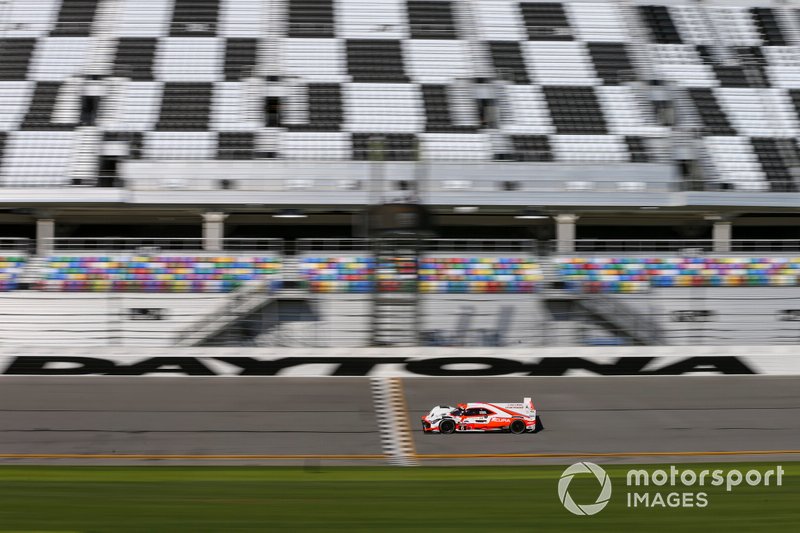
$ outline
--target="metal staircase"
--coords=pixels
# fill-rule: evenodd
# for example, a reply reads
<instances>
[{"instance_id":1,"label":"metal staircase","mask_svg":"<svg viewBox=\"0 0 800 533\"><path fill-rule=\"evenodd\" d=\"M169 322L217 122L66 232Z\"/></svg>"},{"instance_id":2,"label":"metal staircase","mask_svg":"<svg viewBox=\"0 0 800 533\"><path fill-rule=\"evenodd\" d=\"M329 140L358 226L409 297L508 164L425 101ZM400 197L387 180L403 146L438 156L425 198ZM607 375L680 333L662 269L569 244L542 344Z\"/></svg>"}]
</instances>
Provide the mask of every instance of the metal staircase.
<instances>
[{"instance_id":1,"label":"metal staircase","mask_svg":"<svg viewBox=\"0 0 800 533\"><path fill-rule=\"evenodd\" d=\"M373 254L375 261L374 279L375 287L373 291L371 341L372 346L419 346L420 320L418 281L418 269L421 244L418 238L396 239L388 239L376 238L374 242Z\"/></svg>"},{"instance_id":2,"label":"metal staircase","mask_svg":"<svg viewBox=\"0 0 800 533\"><path fill-rule=\"evenodd\" d=\"M664 344L662 330L656 321L652 318L641 314L618 298L602 295L587 295L576 300L577 305L597 324L619 336L628 338L634 345L659 345Z\"/></svg>"},{"instance_id":3,"label":"metal staircase","mask_svg":"<svg viewBox=\"0 0 800 533\"><path fill-rule=\"evenodd\" d=\"M551 310L560 306L562 310L571 308L572 321L590 323L618 337L623 337L635 345L659 345L664 343L662 329L656 320L649 316L643 315L620 299L609 295L575 293L566 290L555 262L549 257L540 257L539 261L544 279L544 288L539 292L546 307Z\"/></svg>"},{"instance_id":4,"label":"metal staircase","mask_svg":"<svg viewBox=\"0 0 800 533\"><path fill-rule=\"evenodd\" d=\"M232 293L226 302L192 325L179 333L175 341L175 346L184 347L205 345L226 334L228 330L235 329L237 325L246 327L249 319L273 303L278 303L282 300L307 300L311 297L305 289L295 287L299 286L300 272L299 266L294 258L284 258L282 266L282 277L284 286L276 288L272 287L273 280L264 280L244 285ZM263 332L254 330L250 336L254 338Z\"/></svg>"},{"instance_id":5,"label":"metal staircase","mask_svg":"<svg viewBox=\"0 0 800 533\"><path fill-rule=\"evenodd\" d=\"M22 269L17 278L17 282L20 288L29 288L33 289L42 278L44 269L48 262L48 258L40 256L30 256Z\"/></svg>"}]
</instances>

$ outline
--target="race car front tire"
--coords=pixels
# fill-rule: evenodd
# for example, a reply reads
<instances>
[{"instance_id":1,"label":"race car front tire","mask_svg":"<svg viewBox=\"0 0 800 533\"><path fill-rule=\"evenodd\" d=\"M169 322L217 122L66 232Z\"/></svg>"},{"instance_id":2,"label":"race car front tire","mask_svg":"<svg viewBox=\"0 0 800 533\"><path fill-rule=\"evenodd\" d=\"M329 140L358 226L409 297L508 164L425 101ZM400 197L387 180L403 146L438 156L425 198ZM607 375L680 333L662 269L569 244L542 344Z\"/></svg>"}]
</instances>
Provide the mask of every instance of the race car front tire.
<instances>
[{"instance_id":1,"label":"race car front tire","mask_svg":"<svg viewBox=\"0 0 800 533\"><path fill-rule=\"evenodd\" d=\"M450 419L443 419L439 425L439 429L441 434L450 434L454 433L456 428L456 424L454 420Z\"/></svg>"},{"instance_id":2,"label":"race car front tire","mask_svg":"<svg viewBox=\"0 0 800 533\"><path fill-rule=\"evenodd\" d=\"M509 426L509 431L514 434L520 434L524 433L526 429L526 425L524 421L520 419L514 419Z\"/></svg>"}]
</instances>

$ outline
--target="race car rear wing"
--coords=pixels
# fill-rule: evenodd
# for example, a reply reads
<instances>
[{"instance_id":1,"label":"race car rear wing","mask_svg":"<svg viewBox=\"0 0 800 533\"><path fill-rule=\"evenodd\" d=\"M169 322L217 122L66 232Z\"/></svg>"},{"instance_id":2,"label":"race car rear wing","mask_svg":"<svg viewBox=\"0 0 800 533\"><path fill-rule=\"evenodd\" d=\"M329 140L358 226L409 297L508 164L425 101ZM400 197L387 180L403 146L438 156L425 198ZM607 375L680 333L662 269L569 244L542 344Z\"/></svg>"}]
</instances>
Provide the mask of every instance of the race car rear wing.
<instances>
[{"instance_id":1,"label":"race car rear wing","mask_svg":"<svg viewBox=\"0 0 800 533\"><path fill-rule=\"evenodd\" d=\"M536 410L531 398L529 397L525 397L522 403L499 403L495 405L527 416L535 416Z\"/></svg>"}]
</instances>

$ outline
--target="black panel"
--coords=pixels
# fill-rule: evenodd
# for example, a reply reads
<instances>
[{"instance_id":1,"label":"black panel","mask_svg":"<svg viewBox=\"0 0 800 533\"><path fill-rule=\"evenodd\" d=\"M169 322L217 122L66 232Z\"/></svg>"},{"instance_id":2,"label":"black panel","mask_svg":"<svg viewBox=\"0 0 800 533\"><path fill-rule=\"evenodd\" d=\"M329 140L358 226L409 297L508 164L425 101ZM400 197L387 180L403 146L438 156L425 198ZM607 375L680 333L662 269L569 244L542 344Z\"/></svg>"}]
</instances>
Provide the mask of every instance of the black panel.
<instances>
[{"instance_id":1,"label":"black panel","mask_svg":"<svg viewBox=\"0 0 800 533\"><path fill-rule=\"evenodd\" d=\"M624 43L593 42L588 44L588 48L594 64L595 70L604 83L608 85L617 85L633 79L633 67L631 63Z\"/></svg>"},{"instance_id":2,"label":"black panel","mask_svg":"<svg viewBox=\"0 0 800 533\"><path fill-rule=\"evenodd\" d=\"M520 45L518 42L510 41L494 41L489 43L491 55L495 70L496 77L517 84L530 84Z\"/></svg>"},{"instance_id":3,"label":"black panel","mask_svg":"<svg viewBox=\"0 0 800 533\"><path fill-rule=\"evenodd\" d=\"M450 131L451 121L447 95L447 87L444 85L421 85L426 121L426 132L445 132Z\"/></svg>"},{"instance_id":4,"label":"black panel","mask_svg":"<svg viewBox=\"0 0 800 533\"><path fill-rule=\"evenodd\" d=\"M782 192L797 192L797 187L789 170L789 163L796 164L798 157L796 146L792 139L752 138L751 143L770 184L771 190Z\"/></svg>"},{"instance_id":5,"label":"black panel","mask_svg":"<svg viewBox=\"0 0 800 533\"><path fill-rule=\"evenodd\" d=\"M719 105L712 90L707 88L690 88L689 93L704 125L704 133L707 135L717 135L724 136L737 135L736 131L731 125L724 112Z\"/></svg>"},{"instance_id":6,"label":"black panel","mask_svg":"<svg viewBox=\"0 0 800 533\"><path fill-rule=\"evenodd\" d=\"M204 131L208 130L209 114L213 87L212 83L165 83L159 121L157 126L157 130Z\"/></svg>"},{"instance_id":7,"label":"black panel","mask_svg":"<svg viewBox=\"0 0 800 533\"><path fill-rule=\"evenodd\" d=\"M416 136L412 134L380 133L354 133L352 136L353 160L366 160L377 159L389 161L409 161L417 159ZM383 153L378 152L371 155L372 150L379 150L382 144Z\"/></svg>"},{"instance_id":8,"label":"black panel","mask_svg":"<svg viewBox=\"0 0 800 533\"><path fill-rule=\"evenodd\" d=\"M798 116L798 120L800 120L800 89L790 89L788 92L791 99L793 105Z\"/></svg>"},{"instance_id":9,"label":"black panel","mask_svg":"<svg viewBox=\"0 0 800 533\"><path fill-rule=\"evenodd\" d=\"M175 2L170 30L170 36L185 37L211 37L216 36L217 22L219 11L219 0L175 0Z\"/></svg>"},{"instance_id":10,"label":"black panel","mask_svg":"<svg viewBox=\"0 0 800 533\"><path fill-rule=\"evenodd\" d=\"M103 142L126 142L129 146L129 150L128 159L141 159L143 148L143 140L144 134L140 132L105 132L103 138Z\"/></svg>"},{"instance_id":11,"label":"black panel","mask_svg":"<svg viewBox=\"0 0 800 533\"><path fill-rule=\"evenodd\" d=\"M723 66L724 65L713 64L712 67L721 86L727 88L747 88L751 86L745 73L742 67L737 65Z\"/></svg>"},{"instance_id":12,"label":"black panel","mask_svg":"<svg viewBox=\"0 0 800 533\"><path fill-rule=\"evenodd\" d=\"M288 37L305 38L335 38L334 13L333 0L288 0Z\"/></svg>"},{"instance_id":13,"label":"black panel","mask_svg":"<svg viewBox=\"0 0 800 533\"><path fill-rule=\"evenodd\" d=\"M347 50L348 70L354 82L399 83L405 83L409 81L404 72L403 59L400 40L388 40L358 39L356 40L346 40Z\"/></svg>"},{"instance_id":14,"label":"black panel","mask_svg":"<svg viewBox=\"0 0 800 533\"><path fill-rule=\"evenodd\" d=\"M559 134L608 134L604 117L593 88L589 87L563 86L548 86L543 88L553 122Z\"/></svg>"},{"instance_id":15,"label":"black panel","mask_svg":"<svg viewBox=\"0 0 800 533\"><path fill-rule=\"evenodd\" d=\"M78 37L86 37L90 35L92 22L93 22L97 8L98 0L62 0L57 22L51 33L51 36L61 37L65 36ZM35 4L36 0L30 0L31 4Z\"/></svg>"},{"instance_id":16,"label":"black panel","mask_svg":"<svg viewBox=\"0 0 800 533\"><path fill-rule=\"evenodd\" d=\"M9 38L0 40L0 57L2 57L2 61L0 61L0 80L5 81L21 81L25 80L33 50L36 44L36 39L32 38Z\"/></svg>"},{"instance_id":17,"label":"black panel","mask_svg":"<svg viewBox=\"0 0 800 533\"><path fill-rule=\"evenodd\" d=\"M527 32L529 40L548 41L567 41L572 40L571 32L567 16L561 3L520 3L520 7Z\"/></svg>"},{"instance_id":18,"label":"black panel","mask_svg":"<svg viewBox=\"0 0 800 533\"><path fill-rule=\"evenodd\" d=\"M157 39L153 38L120 38L114 62L114 76L129 78L134 81L151 81L154 79L153 74L153 66Z\"/></svg>"},{"instance_id":19,"label":"black panel","mask_svg":"<svg viewBox=\"0 0 800 533\"><path fill-rule=\"evenodd\" d=\"M666 6L638 6L640 15L650 31L654 42L661 44L683 44L682 40Z\"/></svg>"},{"instance_id":20,"label":"black panel","mask_svg":"<svg viewBox=\"0 0 800 533\"><path fill-rule=\"evenodd\" d=\"M293 131L340 131L343 118L342 98L340 85L335 83L319 83L307 85L308 103L308 114L309 122L305 125L290 124L286 127Z\"/></svg>"},{"instance_id":21,"label":"black panel","mask_svg":"<svg viewBox=\"0 0 800 533\"><path fill-rule=\"evenodd\" d=\"M66 130L75 128L75 124L52 124L52 116L56 100L61 84L60 82L37 82L35 90L28 111L21 125L21 129L30 130Z\"/></svg>"},{"instance_id":22,"label":"black panel","mask_svg":"<svg viewBox=\"0 0 800 533\"><path fill-rule=\"evenodd\" d=\"M545 135L513 135L510 137L514 151L515 158L520 161L553 161L553 156L548 137Z\"/></svg>"},{"instance_id":23,"label":"black panel","mask_svg":"<svg viewBox=\"0 0 800 533\"><path fill-rule=\"evenodd\" d=\"M437 85L430 84L421 86L426 120L426 132L440 132L461 133L474 132L478 128L471 126L456 126L452 124L449 106L449 100L446 85Z\"/></svg>"},{"instance_id":24,"label":"black panel","mask_svg":"<svg viewBox=\"0 0 800 533\"><path fill-rule=\"evenodd\" d=\"M250 132L218 132L218 139L217 158L228 160L242 160L253 159L254 155L255 140L254 133Z\"/></svg>"},{"instance_id":25,"label":"black panel","mask_svg":"<svg viewBox=\"0 0 800 533\"><path fill-rule=\"evenodd\" d=\"M408 0L407 5L411 36L414 39L457 39L451 2L445 1Z\"/></svg>"},{"instance_id":26,"label":"black panel","mask_svg":"<svg viewBox=\"0 0 800 533\"><path fill-rule=\"evenodd\" d=\"M739 60L739 64L742 65L741 75L744 79L739 78L735 82L742 83L747 83L750 87L759 88L766 88L770 87L770 83L768 74L766 70L767 62L761 47L755 46L753 47L735 47L734 50ZM723 83L723 87L728 86Z\"/></svg>"},{"instance_id":27,"label":"black panel","mask_svg":"<svg viewBox=\"0 0 800 533\"><path fill-rule=\"evenodd\" d=\"M308 89L309 111L309 123L316 129L322 131L340 131L343 120L343 111L341 89L340 84L309 84Z\"/></svg>"},{"instance_id":28,"label":"black panel","mask_svg":"<svg viewBox=\"0 0 800 533\"><path fill-rule=\"evenodd\" d=\"M626 136L625 140L629 153L629 161L636 163L646 163L650 161L650 159L645 139L643 137L633 136Z\"/></svg>"},{"instance_id":29,"label":"black panel","mask_svg":"<svg viewBox=\"0 0 800 533\"><path fill-rule=\"evenodd\" d=\"M257 60L257 39L251 38L231 38L226 40L225 59L225 64L224 69L226 81L237 81L252 75L254 66Z\"/></svg>"},{"instance_id":30,"label":"black panel","mask_svg":"<svg viewBox=\"0 0 800 533\"><path fill-rule=\"evenodd\" d=\"M2 159L5 152L5 146L8 134L5 132L0 132L0 162L2 162Z\"/></svg>"},{"instance_id":31,"label":"black panel","mask_svg":"<svg viewBox=\"0 0 800 533\"><path fill-rule=\"evenodd\" d=\"M773 10L770 8L760 7L756 7L750 9L761 37L764 43L769 46L783 46L787 44L779 25Z\"/></svg>"}]
</instances>

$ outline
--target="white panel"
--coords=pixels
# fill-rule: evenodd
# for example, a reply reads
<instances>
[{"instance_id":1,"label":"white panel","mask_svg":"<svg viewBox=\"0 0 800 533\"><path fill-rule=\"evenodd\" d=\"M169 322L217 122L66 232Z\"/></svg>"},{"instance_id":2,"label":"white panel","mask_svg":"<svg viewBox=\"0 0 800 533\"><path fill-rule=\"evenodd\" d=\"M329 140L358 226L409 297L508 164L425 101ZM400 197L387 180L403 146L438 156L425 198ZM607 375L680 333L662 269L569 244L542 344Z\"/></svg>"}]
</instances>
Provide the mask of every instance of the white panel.
<instances>
[{"instance_id":1,"label":"white panel","mask_svg":"<svg viewBox=\"0 0 800 533\"><path fill-rule=\"evenodd\" d=\"M773 85L780 88L792 89L796 89L800 88L800 71L797 67L781 66L776 66L772 67L767 67L767 72L770 80Z\"/></svg>"},{"instance_id":2,"label":"white panel","mask_svg":"<svg viewBox=\"0 0 800 533\"><path fill-rule=\"evenodd\" d=\"M714 90L718 101L733 125L740 134L751 137L796 137L799 133L796 113L786 92L780 89L723 88L719 88Z\"/></svg>"},{"instance_id":3,"label":"white panel","mask_svg":"<svg viewBox=\"0 0 800 533\"><path fill-rule=\"evenodd\" d=\"M457 78L472 78L472 72L469 63L467 51L463 41L451 40L408 40L403 42L403 48L406 71L413 81L421 83L447 83Z\"/></svg>"},{"instance_id":4,"label":"white panel","mask_svg":"<svg viewBox=\"0 0 800 533\"><path fill-rule=\"evenodd\" d=\"M737 190L769 190L765 175L751 144L747 138L729 136L731 137L706 137L704 141L706 150L719 174L719 180L725 182L734 184Z\"/></svg>"},{"instance_id":5,"label":"white panel","mask_svg":"<svg viewBox=\"0 0 800 533\"><path fill-rule=\"evenodd\" d=\"M487 134L461 134L439 133L423 133L419 135L421 156L422 160L491 160L492 156L491 144Z\"/></svg>"},{"instance_id":6,"label":"white panel","mask_svg":"<svg viewBox=\"0 0 800 533\"><path fill-rule=\"evenodd\" d=\"M800 47L794 46L766 46L761 49L768 63L767 70L768 75L773 86L783 88L800 88Z\"/></svg>"},{"instance_id":7,"label":"white panel","mask_svg":"<svg viewBox=\"0 0 800 533\"><path fill-rule=\"evenodd\" d=\"M256 126L253 122L246 120L244 91L244 85L240 82L215 83L210 114L210 129L216 131L252 131Z\"/></svg>"},{"instance_id":8,"label":"white panel","mask_svg":"<svg viewBox=\"0 0 800 533\"><path fill-rule=\"evenodd\" d=\"M680 5L678 6L670 6L669 10L674 23L683 42L687 44L706 45L711 45L716 43L715 32L709 27L708 20L701 7L692 5Z\"/></svg>"},{"instance_id":9,"label":"white panel","mask_svg":"<svg viewBox=\"0 0 800 533\"><path fill-rule=\"evenodd\" d=\"M629 37L623 17L616 3L609 2L575 2L565 4L565 10L578 39L585 41L629 42Z\"/></svg>"},{"instance_id":10,"label":"white panel","mask_svg":"<svg viewBox=\"0 0 800 533\"><path fill-rule=\"evenodd\" d=\"M762 41L756 28L752 17L746 8L732 7L715 7L707 7L709 16L716 26L719 37L724 45L731 46L762 46Z\"/></svg>"},{"instance_id":11,"label":"white panel","mask_svg":"<svg viewBox=\"0 0 800 533\"><path fill-rule=\"evenodd\" d=\"M712 68L703 63L693 45L673 45L657 44L649 46L650 55L653 59L655 72L662 78L683 87L714 87L720 85Z\"/></svg>"},{"instance_id":12,"label":"white panel","mask_svg":"<svg viewBox=\"0 0 800 533\"><path fill-rule=\"evenodd\" d=\"M408 84L351 83L342 85L345 120L345 130L353 132L414 133L424 130L425 121L421 94L418 85Z\"/></svg>"},{"instance_id":13,"label":"white panel","mask_svg":"<svg viewBox=\"0 0 800 533\"><path fill-rule=\"evenodd\" d=\"M509 116L504 118L502 128L505 132L515 134L549 134L555 132L544 95L539 86L521 85L506 85L504 90Z\"/></svg>"},{"instance_id":14,"label":"white panel","mask_svg":"<svg viewBox=\"0 0 800 533\"><path fill-rule=\"evenodd\" d=\"M527 40L527 33L524 28L522 16L517 2L508 0L497 0L490 2L474 2L471 7L474 8L474 18L476 22L478 32L482 40L491 41L499 40L506 41L522 41Z\"/></svg>"},{"instance_id":15,"label":"white panel","mask_svg":"<svg viewBox=\"0 0 800 533\"><path fill-rule=\"evenodd\" d=\"M280 157L288 159L351 159L351 136L344 132L286 132L281 135L280 142Z\"/></svg>"},{"instance_id":16,"label":"white panel","mask_svg":"<svg viewBox=\"0 0 800 533\"><path fill-rule=\"evenodd\" d=\"M2 37L6 38L25 37L42 37L48 35L55 25L62 0L11 0L6 12L2 13L2 6L0 10L2 17L0 23L3 27Z\"/></svg>"},{"instance_id":17,"label":"white panel","mask_svg":"<svg viewBox=\"0 0 800 533\"><path fill-rule=\"evenodd\" d=\"M222 81L223 77L224 49L224 40L219 38L212 38L202 37L196 38L177 37L161 39L157 48L154 69L156 79L169 82L207 82Z\"/></svg>"},{"instance_id":18,"label":"white panel","mask_svg":"<svg viewBox=\"0 0 800 533\"><path fill-rule=\"evenodd\" d=\"M626 162L630 159L625 141L620 136L606 135L551 135L550 139L551 149L557 161L571 161L579 162L586 161Z\"/></svg>"},{"instance_id":19,"label":"white panel","mask_svg":"<svg viewBox=\"0 0 800 533\"><path fill-rule=\"evenodd\" d=\"M60 81L72 76L81 74L88 56L89 49L91 42L89 38L64 37L49 37L39 39L32 58L28 73L28 79L36 81Z\"/></svg>"},{"instance_id":20,"label":"white panel","mask_svg":"<svg viewBox=\"0 0 800 533\"><path fill-rule=\"evenodd\" d=\"M216 141L217 135L213 132L184 132L158 131L145 134L144 139L144 157L151 159L215 159L217 145Z\"/></svg>"},{"instance_id":21,"label":"white panel","mask_svg":"<svg viewBox=\"0 0 800 533\"><path fill-rule=\"evenodd\" d=\"M522 43L523 54L529 72L533 74L533 82L543 85L599 85L603 82L597 77L587 49L584 43L578 42L562 42L532 41Z\"/></svg>"},{"instance_id":22,"label":"white panel","mask_svg":"<svg viewBox=\"0 0 800 533\"><path fill-rule=\"evenodd\" d=\"M106 117L106 129L110 131L121 131L142 132L152 130L159 117L163 88L163 84L159 82L128 82L121 89L120 104L113 115Z\"/></svg>"},{"instance_id":23,"label":"white panel","mask_svg":"<svg viewBox=\"0 0 800 533\"><path fill-rule=\"evenodd\" d=\"M119 0L120 4L119 8L120 13L116 20L116 27L115 34L124 37L163 37L169 35L169 26L173 9L173 0Z\"/></svg>"},{"instance_id":24,"label":"white panel","mask_svg":"<svg viewBox=\"0 0 800 533\"><path fill-rule=\"evenodd\" d=\"M769 65L778 66L785 66L800 67L800 46L768 46L761 49Z\"/></svg>"},{"instance_id":25,"label":"white panel","mask_svg":"<svg viewBox=\"0 0 800 533\"><path fill-rule=\"evenodd\" d=\"M264 4L264 0L221 0L218 31L217 29L217 35L223 37L238 37L257 38L261 36L260 30L262 22L262 7Z\"/></svg>"},{"instance_id":26,"label":"white panel","mask_svg":"<svg viewBox=\"0 0 800 533\"><path fill-rule=\"evenodd\" d=\"M342 39L324 39L288 38L283 40L282 64L285 75L313 82L343 82L350 81L347 68L345 45Z\"/></svg>"},{"instance_id":27,"label":"white panel","mask_svg":"<svg viewBox=\"0 0 800 533\"><path fill-rule=\"evenodd\" d=\"M663 135L665 130L653 125L655 119L648 122L643 114L644 110L637 101L637 97L628 86L599 86L595 90L610 133L621 135L652 136Z\"/></svg>"},{"instance_id":28,"label":"white panel","mask_svg":"<svg viewBox=\"0 0 800 533\"><path fill-rule=\"evenodd\" d=\"M38 185L67 185L67 172L71 157L74 132L68 131L17 131L10 134L5 147L2 170L2 183L6 185L24 185L28 183Z\"/></svg>"},{"instance_id":29,"label":"white panel","mask_svg":"<svg viewBox=\"0 0 800 533\"><path fill-rule=\"evenodd\" d=\"M373 0L338 0L334 3L335 9L336 33L337 37L348 39L409 39L409 32L407 24L406 4L404 0L381 0L377 3Z\"/></svg>"},{"instance_id":30,"label":"white panel","mask_svg":"<svg viewBox=\"0 0 800 533\"><path fill-rule=\"evenodd\" d=\"M27 112L32 95L34 86L33 82L13 81L10 82L4 81L0 83L0 113L0 131L6 132L16 130Z\"/></svg>"}]
</instances>

